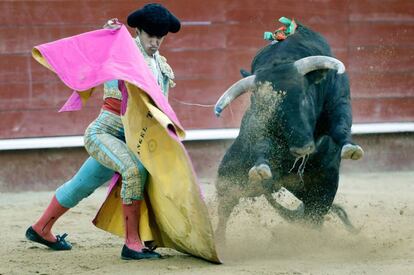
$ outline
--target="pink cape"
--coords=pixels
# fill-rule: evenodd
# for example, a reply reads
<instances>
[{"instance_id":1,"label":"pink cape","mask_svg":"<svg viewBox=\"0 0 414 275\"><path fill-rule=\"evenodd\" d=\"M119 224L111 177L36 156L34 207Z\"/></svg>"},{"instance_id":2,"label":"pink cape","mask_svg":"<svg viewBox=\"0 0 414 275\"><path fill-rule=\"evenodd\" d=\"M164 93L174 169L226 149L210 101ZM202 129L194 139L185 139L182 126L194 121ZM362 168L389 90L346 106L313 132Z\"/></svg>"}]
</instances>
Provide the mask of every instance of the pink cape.
<instances>
[{"instance_id":1,"label":"pink cape","mask_svg":"<svg viewBox=\"0 0 414 275\"><path fill-rule=\"evenodd\" d=\"M44 44L35 47L47 61L53 70L66 85L72 89L80 92L85 91L111 80L124 80L138 87L147 93L162 112L167 115L174 124L182 129L182 127L175 113L167 101L149 68L130 35L125 26L120 27L122 28L116 30L108 29L102 29L85 33ZM81 106L80 99L75 92L61 110L62 111L78 110Z\"/></svg>"}]
</instances>

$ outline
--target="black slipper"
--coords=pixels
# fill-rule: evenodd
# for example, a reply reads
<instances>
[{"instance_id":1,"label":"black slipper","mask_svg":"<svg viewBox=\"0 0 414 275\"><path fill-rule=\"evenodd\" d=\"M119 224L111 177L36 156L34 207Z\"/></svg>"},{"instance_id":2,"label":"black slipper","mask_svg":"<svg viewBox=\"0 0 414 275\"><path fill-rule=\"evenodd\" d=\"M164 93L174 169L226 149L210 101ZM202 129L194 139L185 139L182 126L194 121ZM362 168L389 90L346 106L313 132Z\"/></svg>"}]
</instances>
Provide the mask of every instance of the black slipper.
<instances>
[{"instance_id":1,"label":"black slipper","mask_svg":"<svg viewBox=\"0 0 414 275\"><path fill-rule=\"evenodd\" d=\"M65 240L65 238L67 235L66 233L61 236L60 235L56 235L57 242L52 242L48 241L43 238L30 226L27 230L25 235L27 239L41 244L45 245L54 250L69 250L73 247L70 243Z\"/></svg>"},{"instance_id":2,"label":"black slipper","mask_svg":"<svg viewBox=\"0 0 414 275\"><path fill-rule=\"evenodd\" d=\"M125 244L122 249L121 256L122 259L127 260L131 260L150 259L160 259L161 257L161 255L157 253L146 248L143 248L140 253L136 251L128 248Z\"/></svg>"}]
</instances>

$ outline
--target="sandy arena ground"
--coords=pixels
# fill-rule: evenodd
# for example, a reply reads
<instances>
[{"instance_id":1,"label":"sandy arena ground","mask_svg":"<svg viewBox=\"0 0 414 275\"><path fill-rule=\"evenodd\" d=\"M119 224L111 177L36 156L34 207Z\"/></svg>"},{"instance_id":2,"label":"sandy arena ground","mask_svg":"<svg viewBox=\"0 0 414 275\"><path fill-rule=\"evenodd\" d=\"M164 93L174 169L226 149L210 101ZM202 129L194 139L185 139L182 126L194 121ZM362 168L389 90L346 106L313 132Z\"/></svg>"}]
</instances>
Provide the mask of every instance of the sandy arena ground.
<instances>
[{"instance_id":1,"label":"sandy arena ground","mask_svg":"<svg viewBox=\"0 0 414 275\"><path fill-rule=\"evenodd\" d=\"M91 222L105 195L105 189L99 190L65 215L55 226L55 233L69 232L68 239L74 244L73 251L55 252L25 240L24 233L27 227L38 218L52 196L53 192L0 193L0 274L217 274L393 274L414 274L414 172L396 173L348 174L342 175L336 202L344 206L355 225L362 229L358 235L348 234L335 216L328 216L323 231L316 231L283 221L266 202L263 198L242 201L231 216L227 233L227 247L219 250L224 264L216 265L167 249L158 249L166 258L158 261L125 261L120 259L122 240L94 227ZM202 184L214 224L216 220L215 216L216 206L212 181L203 180Z\"/></svg>"}]
</instances>

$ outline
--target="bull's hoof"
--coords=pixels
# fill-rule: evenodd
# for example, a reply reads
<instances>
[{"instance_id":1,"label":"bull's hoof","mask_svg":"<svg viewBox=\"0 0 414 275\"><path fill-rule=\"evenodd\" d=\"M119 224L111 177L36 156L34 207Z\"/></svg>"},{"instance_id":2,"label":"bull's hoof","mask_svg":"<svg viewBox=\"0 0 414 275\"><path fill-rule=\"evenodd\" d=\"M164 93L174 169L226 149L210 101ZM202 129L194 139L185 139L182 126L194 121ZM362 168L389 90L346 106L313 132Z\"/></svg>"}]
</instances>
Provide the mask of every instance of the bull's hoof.
<instances>
[{"instance_id":1,"label":"bull's hoof","mask_svg":"<svg viewBox=\"0 0 414 275\"><path fill-rule=\"evenodd\" d=\"M344 159L348 159L357 160L362 158L364 154L364 152L362 148L358 145L349 144L345 144L342 148L341 153L341 158Z\"/></svg>"},{"instance_id":2,"label":"bull's hoof","mask_svg":"<svg viewBox=\"0 0 414 275\"><path fill-rule=\"evenodd\" d=\"M272 175L270 168L267 164L260 164L260 165L252 167L249 171L248 175L249 177L249 181L252 182L260 182L264 180L269 179L273 176Z\"/></svg>"}]
</instances>

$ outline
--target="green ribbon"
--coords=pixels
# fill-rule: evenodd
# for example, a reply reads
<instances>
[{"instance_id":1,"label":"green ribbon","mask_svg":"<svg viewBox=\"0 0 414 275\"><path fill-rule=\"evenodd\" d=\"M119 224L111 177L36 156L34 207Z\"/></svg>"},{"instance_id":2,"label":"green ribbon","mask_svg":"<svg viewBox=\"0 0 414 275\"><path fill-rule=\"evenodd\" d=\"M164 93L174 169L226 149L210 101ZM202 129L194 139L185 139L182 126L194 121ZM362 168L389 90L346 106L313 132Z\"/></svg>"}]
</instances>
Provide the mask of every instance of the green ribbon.
<instances>
[{"instance_id":1,"label":"green ribbon","mask_svg":"<svg viewBox=\"0 0 414 275\"><path fill-rule=\"evenodd\" d=\"M264 39L269 41L273 41L274 39L273 33L271 32L264 32Z\"/></svg>"},{"instance_id":2,"label":"green ribbon","mask_svg":"<svg viewBox=\"0 0 414 275\"><path fill-rule=\"evenodd\" d=\"M281 17L278 21L283 24L286 28L286 29L284 32L286 36L292 35L295 31L297 26L293 21L285 17ZM264 39L270 41L276 40L275 37L274 33L270 32L264 32Z\"/></svg>"},{"instance_id":3,"label":"green ribbon","mask_svg":"<svg viewBox=\"0 0 414 275\"><path fill-rule=\"evenodd\" d=\"M293 34L295 30L296 26L296 24L292 24L292 20L289 19L285 17L281 17L279 20L279 22L280 22L286 26L285 34L288 35Z\"/></svg>"}]
</instances>

